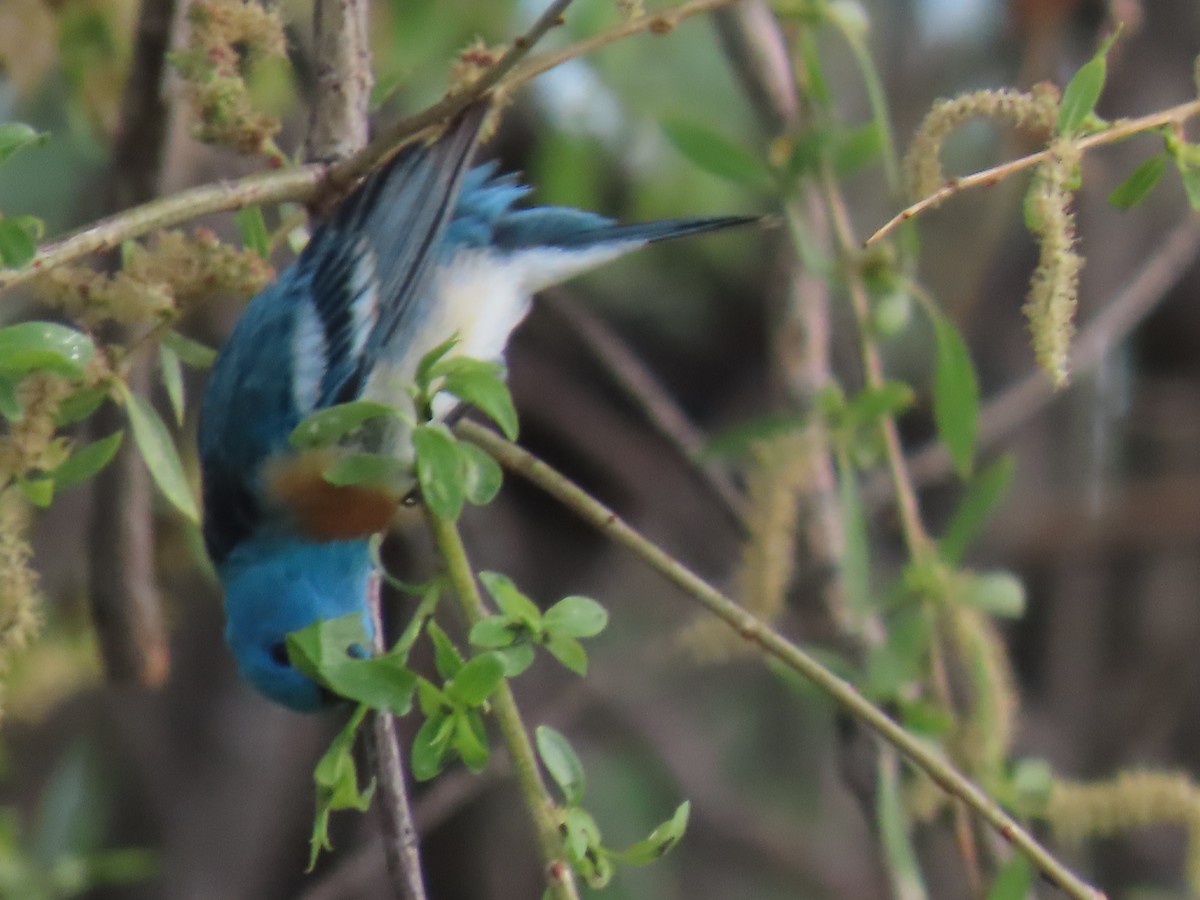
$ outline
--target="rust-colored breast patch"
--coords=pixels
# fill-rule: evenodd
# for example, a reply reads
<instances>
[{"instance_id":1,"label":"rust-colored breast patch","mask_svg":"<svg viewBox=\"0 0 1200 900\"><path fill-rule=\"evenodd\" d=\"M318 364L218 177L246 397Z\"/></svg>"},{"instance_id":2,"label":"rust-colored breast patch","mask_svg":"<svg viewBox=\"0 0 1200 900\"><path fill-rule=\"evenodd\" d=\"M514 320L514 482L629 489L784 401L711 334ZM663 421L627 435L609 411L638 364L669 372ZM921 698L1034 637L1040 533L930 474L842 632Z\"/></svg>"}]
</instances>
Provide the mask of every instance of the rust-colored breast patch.
<instances>
[{"instance_id":1,"label":"rust-colored breast patch","mask_svg":"<svg viewBox=\"0 0 1200 900\"><path fill-rule=\"evenodd\" d=\"M344 486L332 485L321 474L334 462L333 453L309 451L293 455L269 464L265 474L266 489L274 502L291 514L297 527L305 536L318 541L344 540L368 536L384 530L390 522L400 499L384 486L363 484Z\"/></svg>"}]
</instances>

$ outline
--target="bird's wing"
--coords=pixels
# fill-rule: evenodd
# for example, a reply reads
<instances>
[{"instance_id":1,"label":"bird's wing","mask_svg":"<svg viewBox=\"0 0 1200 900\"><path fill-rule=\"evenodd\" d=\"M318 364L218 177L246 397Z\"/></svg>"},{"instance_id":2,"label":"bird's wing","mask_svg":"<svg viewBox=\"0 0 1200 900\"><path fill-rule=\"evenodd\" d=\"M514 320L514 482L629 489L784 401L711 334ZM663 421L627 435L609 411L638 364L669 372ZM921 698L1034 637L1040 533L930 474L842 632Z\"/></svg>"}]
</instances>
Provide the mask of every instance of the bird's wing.
<instances>
[{"instance_id":1,"label":"bird's wing","mask_svg":"<svg viewBox=\"0 0 1200 900\"><path fill-rule=\"evenodd\" d=\"M322 330L325 362L316 404L319 408L357 398L382 349L408 321L420 315L420 304L431 299L429 281L440 259L440 247L486 112L486 104L477 104L460 115L434 144L408 147L346 198L329 222L316 233L298 262L301 273L310 279L311 293Z\"/></svg>"}]
</instances>

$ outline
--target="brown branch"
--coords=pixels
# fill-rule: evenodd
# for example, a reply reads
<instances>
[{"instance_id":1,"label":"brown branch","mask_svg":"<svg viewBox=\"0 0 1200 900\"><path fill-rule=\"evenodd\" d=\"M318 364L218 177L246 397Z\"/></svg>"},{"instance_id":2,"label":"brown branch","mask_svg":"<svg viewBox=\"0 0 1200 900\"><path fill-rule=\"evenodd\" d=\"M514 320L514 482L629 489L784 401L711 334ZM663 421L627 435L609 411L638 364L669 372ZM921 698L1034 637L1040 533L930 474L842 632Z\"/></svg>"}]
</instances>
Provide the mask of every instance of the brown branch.
<instances>
[{"instance_id":1,"label":"brown branch","mask_svg":"<svg viewBox=\"0 0 1200 900\"><path fill-rule=\"evenodd\" d=\"M314 6L314 53L317 84L305 147L305 158L311 161L332 161L346 158L368 144L369 103L373 80L370 60L367 0L319 0Z\"/></svg>"},{"instance_id":2,"label":"brown branch","mask_svg":"<svg viewBox=\"0 0 1200 900\"><path fill-rule=\"evenodd\" d=\"M169 672L169 648L154 564L153 493L147 471L131 441L126 441L111 464L97 476L93 485L89 530L89 597L95 630L107 677L113 682L161 686ZM117 209L153 198L158 193L169 118L163 92L166 53L171 43L176 10L176 0L143 0L137 23L132 64L122 99L120 131L114 149L108 208ZM91 421L90 430L95 437L105 436L124 426L123 418L115 407L109 404ZM127 379L131 391L145 396L150 390L150 364L144 359L134 362ZM122 340L129 335L117 334L113 339Z\"/></svg>"}]
</instances>

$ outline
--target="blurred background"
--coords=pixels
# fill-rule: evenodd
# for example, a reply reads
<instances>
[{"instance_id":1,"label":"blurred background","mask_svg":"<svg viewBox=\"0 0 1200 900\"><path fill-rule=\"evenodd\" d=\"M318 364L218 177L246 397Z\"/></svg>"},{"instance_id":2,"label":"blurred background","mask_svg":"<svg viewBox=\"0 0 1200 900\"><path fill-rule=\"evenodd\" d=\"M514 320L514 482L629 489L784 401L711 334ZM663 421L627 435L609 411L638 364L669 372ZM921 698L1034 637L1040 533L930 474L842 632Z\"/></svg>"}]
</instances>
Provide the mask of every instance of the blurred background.
<instances>
[{"instance_id":1,"label":"blurred background","mask_svg":"<svg viewBox=\"0 0 1200 900\"><path fill-rule=\"evenodd\" d=\"M1161 141L1148 136L1087 155L1077 211L1084 257L1080 317L1090 354L1067 390L1052 396L1036 378L1021 308L1038 252L1021 219L1025 178L957 198L920 221L919 278L968 337L988 405L985 456L1013 452L1017 477L969 562L1016 572L1027 585L1027 614L1004 629L1021 687L1016 755L1045 758L1061 776L1086 780L1141 766L1195 773L1200 767L1200 311L1195 304L1200 227L1173 172L1139 208L1118 213L1104 199ZM352 898L388 895L376 813L335 817L335 851L304 875L312 808L311 769L342 721L338 713L306 718L273 706L240 683L221 640L220 594L187 527L155 500L147 594L162 605L169 633L170 675L158 689L104 681L88 600L111 563L95 533L119 530L130 508L86 488L65 495L35 520L34 561L46 599L44 632L12 671L0 727L0 874L33 897L150 898ZM676 590L527 485L510 478L497 503L467 512L462 525L476 567L503 570L543 605L572 592L599 598L611 612L610 628L594 642L586 681L543 659L516 686L527 722L552 724L571 738L588 768L587 803L614 847L637 841L686 798L694 805L686 841L653 867L621 870L605 896L615 898L869 898L890 896L870 807L870 742L820 697L786 683L755 658L697 659L678 640L697 613ZM832 375L852 388L861 378L845 295L799 274L783 228L764 227L654 247L549 293L515 338L508 356L525 446L561 469L706 578L732 591L742 535L719 486L743 488L735 473L694 466L626 386L643 369L704 438L796 402ZM772 192L707 175L671 146L663 122L698 122L765 160L780 129L779 106L747 94L732 21L697 16L665 36L639 35L550 72L518 92L486 154L523 173L539 202L575 205L623 219L778 211ZM865 3L866 35L902 145L935 99L982 87L1066 82L1118 19L1125 23L1098 112L1106 118L1143 115L1194 98L1193 59L1200 46L1200 7L1184 0L908 0ZM0 0L0 120L25 120L53 137L0 168L0 210L43 217L53 237L111 211L114 157L139 8L138 0ZM537 898L541 881L530 826L502 762L477 778L458 768L413 792L429 889L437 900ZM441 95L453 57L476 36L499 45L528 25L541 9L534 0L375 0L371 20L381 123L419 109ZM884 342L889 374L914 385L919 401L901 422L927 520L936 534L961 494L950 467L931 446L932 333L916 314ZM1115 897L1185 897L1183 829L1164 826L1063 852ZM255 99L285 121L277 143L289 156L303 144L312 79L309 4L284 0L292 64L256 74ZM262 168L259 162L195 143L181 105L163 145L161 193ZM816 599L828 578L817 539L800 563L781 628L805 644L829 644L836 632ZM839 119L851 125L868 120L868 98L847 43L832 31L817 36ZM979 122L959 132L945 154L949 171L967 173L1029 150L1022 137ZM903 206L875 164L844 181L850 216L861 240ZM944 821L917 830L931 897L969 897ZM384 553L398 576L415 581L435 570L419 515L402 510ZM873 560L883 573L900 558L896 519L881 485L867 477ZM181 330L213 347L227 334L244 298L217 297L189 309ZM621 15L609 0L578 0L548 48L611 27ZM1089 332L1087 323L1132 291L1141 302L1131 334ZM797 351L823 323L795 312L829 304L829 363ZM33 294L17 292L0 309L5 324L35 311ZM179 443L194 468L194 405ZM413 601L393 596L388 615L402 625ZM231 215L200 222L235 241ZM167 78L168 109L176 109L179 83ZM198 398L203 374L186 386Z\"/></svg>"}]
</instances>

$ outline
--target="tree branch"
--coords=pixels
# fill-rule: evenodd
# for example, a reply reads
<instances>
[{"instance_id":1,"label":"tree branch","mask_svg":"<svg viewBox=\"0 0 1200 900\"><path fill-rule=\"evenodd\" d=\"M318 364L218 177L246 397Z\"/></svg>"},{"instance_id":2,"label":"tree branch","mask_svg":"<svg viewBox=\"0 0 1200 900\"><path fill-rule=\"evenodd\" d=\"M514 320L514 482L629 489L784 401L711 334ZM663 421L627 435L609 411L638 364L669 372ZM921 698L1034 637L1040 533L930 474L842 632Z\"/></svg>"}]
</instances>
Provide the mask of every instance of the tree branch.
<instances>
[{"instance_id":1,"label":"tree branch","mask_svg":"<svg viewBox=\"0 0 1200 900\"><path fill-rule=\"evenodd\" d=\"M960 772L925 741L914 736L862 696L855 687L833 673L814 658L728 598L632 528L613 512L544 462L476 423L462 420L455 428L459 436L483 448L510 471L540 487L606 536L632 552L766 654L810 680L848 712L879 735L950 794L961 800L1025 855L1052 882L1077 900L1103 900L1104 895L1084 882L1059 861L992 798Z\"/></svg>"}]
</instances>

